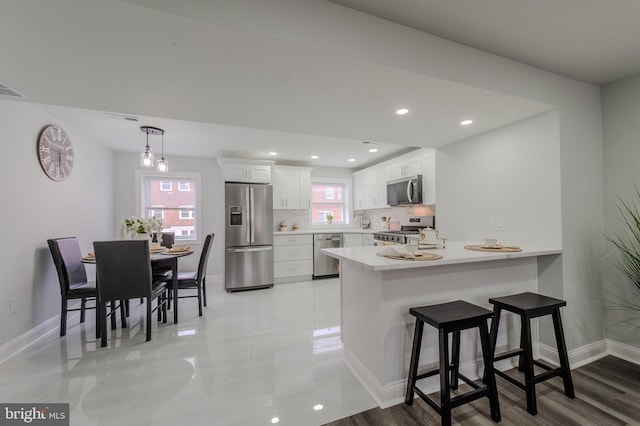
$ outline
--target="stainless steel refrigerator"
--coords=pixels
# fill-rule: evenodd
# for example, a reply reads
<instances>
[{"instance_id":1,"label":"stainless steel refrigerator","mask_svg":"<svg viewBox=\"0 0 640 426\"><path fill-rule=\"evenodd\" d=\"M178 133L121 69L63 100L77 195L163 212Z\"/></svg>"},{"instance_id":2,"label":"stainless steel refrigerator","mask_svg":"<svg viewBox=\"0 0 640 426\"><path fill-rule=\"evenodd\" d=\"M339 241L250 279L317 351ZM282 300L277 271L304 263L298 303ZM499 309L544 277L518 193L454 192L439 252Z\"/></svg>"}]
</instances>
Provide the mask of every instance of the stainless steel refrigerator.
<instances>
[{"instance_id":1,"label":"stainless steel refrigerator","mask_svg":"<svg viewBox=\"0 0 640 426\"><path fill-rule=\"evenodd\" d=\"M273 198L271 185L226 182L225 187L225 213L226 217L225 248L225 288L227 292L272 287L274 283L273 240Z\"/></svg>"}]
</instances>

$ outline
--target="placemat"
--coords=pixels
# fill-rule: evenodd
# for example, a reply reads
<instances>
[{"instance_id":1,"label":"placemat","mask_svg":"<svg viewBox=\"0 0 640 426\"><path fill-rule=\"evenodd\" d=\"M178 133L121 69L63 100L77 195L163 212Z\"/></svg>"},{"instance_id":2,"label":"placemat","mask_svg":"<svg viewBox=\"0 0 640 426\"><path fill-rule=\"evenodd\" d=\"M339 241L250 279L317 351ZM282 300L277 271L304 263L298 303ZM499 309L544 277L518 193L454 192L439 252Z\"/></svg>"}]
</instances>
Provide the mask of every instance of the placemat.
<instances>
[{"instance_id":1,"label":"placemat","mask_svg":"<svg viewBox=\"0 0 640 426\"><path fill-rule=\"evenodd\" d=\"M443 256L431 253L416 253L414 258L408 258L400 256L387 255L377 254L380 256L389 258L397 260L420 261L441 260Z\"/></svg>"},{"instance_id":2,"label":"placemat","mask_svg":"<svg viewBox=\"0 0 640 426\"><path fill-rule=\"evenodd\" d=\"M520 252L523 250L519 247L515 246L509 246L509 245L497 247L488 248L481 245L467 245L463 248L470 250L476 251L495 252Z\"/></svg>"}]
</instances>

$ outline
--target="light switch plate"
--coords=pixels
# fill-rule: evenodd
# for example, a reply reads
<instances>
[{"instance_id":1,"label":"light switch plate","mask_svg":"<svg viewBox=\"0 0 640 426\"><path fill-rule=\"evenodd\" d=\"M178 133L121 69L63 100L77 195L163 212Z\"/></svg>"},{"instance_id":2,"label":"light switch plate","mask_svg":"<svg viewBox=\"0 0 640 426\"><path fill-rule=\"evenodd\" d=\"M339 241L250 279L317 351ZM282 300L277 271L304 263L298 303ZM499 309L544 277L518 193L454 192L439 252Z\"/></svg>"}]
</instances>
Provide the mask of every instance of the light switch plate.
<instances>
[{"instance_id":1,"label":"light switch plate","mask_svg":"<svg viewBox=\"0 0 640 426\"><path fill-rule=\"evenodd\" d=\"M491 228L492 230L503 231L505 228L505 220L504 216L491 216L490 218L491 224Z\"/></svg>"},{"instance_id":2,"label":"light switch plate","mask_svg":"<svg viewBox=\"0 0 640 426\"><path fill-rule=\"evenodd\" d=\"M10 301L10 314L14 314L17 313L18 307L18 298L12 298Z\"/></svg>"}]
</instances>

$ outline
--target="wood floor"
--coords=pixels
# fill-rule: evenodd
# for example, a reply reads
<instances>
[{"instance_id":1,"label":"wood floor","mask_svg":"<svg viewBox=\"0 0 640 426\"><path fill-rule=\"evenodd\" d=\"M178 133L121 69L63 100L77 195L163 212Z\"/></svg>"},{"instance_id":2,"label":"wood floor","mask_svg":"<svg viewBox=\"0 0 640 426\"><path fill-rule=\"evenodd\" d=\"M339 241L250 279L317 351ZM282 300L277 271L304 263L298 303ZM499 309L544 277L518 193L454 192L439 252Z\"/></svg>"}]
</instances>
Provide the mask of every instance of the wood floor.
<instances>
[{"instance_id":1,"label":"wood floor","mask_svg":"<svg viewBox=\"0 0 640 426\"><path fill-rule=\"evenodd\" d=\"M499 390L499 397L502 419L501 425L560 425L564 426L573 425L579 426L594 425L598 426L611 425L640 425L640 366L611 356L599 360L572 371L576 398L572 400L565 397L561 378L554 378L536 385L537 396L538 416L532 416L527 412L524 392L501 378L496 378ZM328 424L326 426L356 426L435 425L440 424L440 417L417 396L412 407L403 403L386 409L375 408ZM470 425L495 425L489 414L488 400L483 398L452 410L453 424ZM460 386L460 390L464 392L470 388ZM430 396L439 399L438 393Z\"/></svg>"}]
</instances>

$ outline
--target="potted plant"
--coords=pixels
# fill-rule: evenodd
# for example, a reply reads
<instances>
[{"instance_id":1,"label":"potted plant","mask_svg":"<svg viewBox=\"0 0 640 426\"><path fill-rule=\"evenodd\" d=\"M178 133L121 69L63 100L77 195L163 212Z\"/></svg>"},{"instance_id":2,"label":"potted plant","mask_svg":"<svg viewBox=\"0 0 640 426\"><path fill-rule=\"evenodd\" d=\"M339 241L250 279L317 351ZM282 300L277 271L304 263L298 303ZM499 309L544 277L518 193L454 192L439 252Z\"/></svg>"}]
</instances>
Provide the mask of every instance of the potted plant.
<instances>
[{"instance_id":1,"label":"potted plant","mask_svg":"<svg viewBox=\"0 0 640 426\"><path fill-rule=\"evenodd\" d=\"M610 235L605 234L605 238L615 247L617 256L611 260L614 267L622 272L627 282L631 285L630 291L624 291L625 295L606 289L605 291L608 297L608 307L618 310L635 312L636 316L618 321L615 325L629 324L632 331L640 326L640 318L636 315L640 310L640 298L636 297L640 294L640 192L635 184L635 192L631 200L625 201L617 193L617 208L624 230Z\"/></svg>"},{"instance_id":2,"label":"potted plant","mask_svg":"<svg viewBox=\"0 0 640 426\"><path fill-rule=\"evenodd\" d=\"M333 215L331 214L327 214L326 217L327 223L330 224L331 224L333 219Z\"/></svg>"},{"instance_id":3,"label":"potted plant","mask_svg":"<svg viewBox=\"0 0 640 426\"><path fill-rule=\"evenodd\" d=\"M163 228L163 224L162 219L158 219L154 217L147 218L139 217L132 217L123 220L121 224L120 235L121 239L129 238L132 239L142 239L147 238L151 239L154 233L161 232Z\"/></svg>"}]
</instances>

